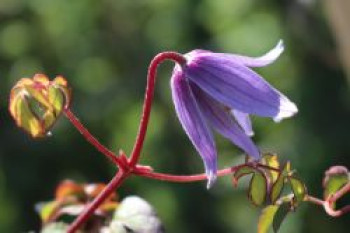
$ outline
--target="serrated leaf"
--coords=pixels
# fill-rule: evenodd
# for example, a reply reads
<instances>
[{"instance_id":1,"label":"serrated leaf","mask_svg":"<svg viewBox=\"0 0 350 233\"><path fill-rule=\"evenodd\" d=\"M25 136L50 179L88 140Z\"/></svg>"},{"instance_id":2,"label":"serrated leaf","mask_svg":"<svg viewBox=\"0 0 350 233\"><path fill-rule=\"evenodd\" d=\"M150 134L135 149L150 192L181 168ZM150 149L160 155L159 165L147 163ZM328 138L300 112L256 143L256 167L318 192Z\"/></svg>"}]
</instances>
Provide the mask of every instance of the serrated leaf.
<instances>
[{"instance_id":1,"label":"serrated leaf","mask_svg":"<svg viewBox=\"0 0 350 233\"><path fill-rule=\"evenodd\" d=\"M255 172L250 182L248 196L251 201L254 205L259 206L263 204L264 203L266 199L267 189L267 184L266 177L260 172Z\"/></svg>"},{"instance_id":2,"label":"serrated leaf","mask_svg":"<svg viewBox=\"0 0 350 233\"><path fill-rule=\"evenodd\" d=\"M288 176L288 175L290 171L290 164L291 163L287 162L282 171L279 175L275 183L273 184L270 195L270 199L272 203L275 203L276 201L279 197L283 190L284 185L286 176Z\"/></svg>"},{"instance_id":3,"label":"serrated leaf","mask_svg":"<svg viewBox=\"0 0 350 233\"><path fill-rule=\"evenodd\" d=\"M244 176L247 175L255 173L256 169L249 166L244 166L240 168L233 174L233 178L232 181L234 186L237 187L239 179Z\"/></svg>"},{"instance_id":4,"label":"serrated leaf","mask_svg":"<svg viewBox=\"0 0 350 233\"><path fill-rule=\"evenodd\" d=\"M304 200L304 199L307 192L305 185L302 181L294 177L289 177L289 180L292 190L293 191L296 203L293 204L298 205Z\"/></svg>"},{"instance_id":5,"label":"serrated leaf","mask_svg":"<svg viewBox=\"0 0 350 233\"><path fill-rule=\"evenodd\" d=\"M258 221L258 233L267 233L272 223L276 213L279 208L279 206L277 205L269 205L263 209Z\"/></svg>"},{"instance_id":6,"label":"serrated leaf","mask_svg":"<svg viewBox=\"0 0 350 233\"><path fill-rule=\"evenodd\" d=\"M290 207L288 203L282 203L279 207L273 219L273 225L272 223L273 229L273 231L276 233L278 232L282 223L286 217L287 215L290 211Z\"/></svg>"},{"instance_id":7,"label":"serrated leaf","mask_svg":"<svg viewBox=\"0 0 350 233\"><path fill-rule=\"evenodd\" d=\"M277 155L273 154L264 154L263 156L263 160L264 164L270 167L278 169L280 168L280 166ZM279 173L277 171L269 170L268 172L271 179L272 184L273 183L277 180Z\"/></svg>"}]
</instances>

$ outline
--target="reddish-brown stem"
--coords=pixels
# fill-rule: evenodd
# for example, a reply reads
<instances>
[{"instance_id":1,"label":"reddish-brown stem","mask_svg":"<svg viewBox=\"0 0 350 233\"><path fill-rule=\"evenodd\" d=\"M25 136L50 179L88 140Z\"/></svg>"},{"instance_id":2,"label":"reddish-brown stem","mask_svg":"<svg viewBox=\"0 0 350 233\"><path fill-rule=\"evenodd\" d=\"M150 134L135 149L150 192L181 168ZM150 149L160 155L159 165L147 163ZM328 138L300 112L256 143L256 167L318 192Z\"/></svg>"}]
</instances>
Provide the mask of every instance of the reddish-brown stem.
<instances>
[{"instance_id":1,"label":"reddish-brown stem","mask_svg":"<svg viewBox=\"0 0 350 233\"><path fill-rule=\"evenodd\" d=\"M318 198L308 195L305 196L305 201L307 201L317 205L323 206L324 202L324 201Z\"/></svg>"},{"instance_id":2,"label":"reddish-brown stem","mask_svg":"<svg viewBox=\"0 0 350 233\"><path fill-rule=\"evenodd\" d=\"M311 202L312 203L323 207L326 213L330 216L335 217L339 217L345 214L350 212L350 205L347 205L338 210L335 210L332 206L334 202L333 202L329 200L322 200L318 198L308 195L305 197L305 201Z\"/></svg>"},{"instance_id":3,"label":"reddish-brown stem","mask_svg":"<svg viewBox=\"0 0 350 233\"><path fill-rule=\"evenodd\" d=\"M145 177L164 181L175 182L183 183L192 182L202 181L207 179L207 177L205 173L198 174L192 175L176 175L170 174L160 173L149 171L141 171L135 170L133 173L137 175ZM259 167L262 166L267 169L271 169L275 171L279 171L279 170L262 164L244 163L246 164L242 164L228 168L222 169L217 172L217 176L224 176L233 173L239 169L243 167L248 166L252 167L257 166Z\"/></svg>"},{"instance_id":4,"label":"reddish-brown stem","mask_svg":"<svg viewBox=\"0 0 350 233\"><path fill-rule=\"evenodd\" d=\"M123 167L123 165L119 160L119 159L115 154L100 143L89 131L85 128L74 114L68 109L68 108L64 110L64 112L66 116L79 132L83 135L86 140L94 146L97 150L103 154L115 164Z\"/></svg>"},{"instance_id":5,"label":"reddish-brown stem","mask_svg":"<svg viewBox=\"0 0 350 233\"><path fill-rule=\"evenodd\" d=\"M186 60L183 55L175 52L162 52L154 57L150 64L148 71L147 79L147 83L144 100L143 109L138 132L132 152L130 158L130 167L134 167L138 162L145 137L150 116L151 109L154 93L157 68L159 64L166 60L171 60L176 62L180 64L185 64Z\"/></svg>"},{"instance_id":6,"label":"reddish-brown stem","mask_svg":"<svg viewBox=\"0 0 350 233\"><path fill-rule=\"evenodd\" d=\"M138 132L132 152L129 160L127 163L123 162L124 154L119 158L112 152L105 147L93 136L89 132L79 121L69 109L65 109L65 113L67 117L83 136L102 153L119 167L119 171L107 186L101 193L84 211L71 225L68 231L70 233L75 232L90 216L107 197L137 168L137 164L139 159L146 133L150 115L154 92L157 67L161 63L166 60L171 60L183 65L186 61L184 57L180 54L175 52L164 52L159 54L152 60L148 70L147 83L143 107L143 109Z\"/></svg>"},{"instance_id":7,"label":"reddish-brown stem","mask_svg":"<svg viewBox=\"0 0 350 233\"><path fill-rule=\"evenodd\" d=\"M339 217L345 214L350 212L350 205L345 206L338 210L333 209L332 207L332 203L328 201L324 201L323 206L327 214L333 217Z\"/></svg>"},{"instance_id":8,"label":"reddish-brown stem","mask_svg":"<svg viewBox=\"0 0 350 233\"><path fill-rule=\"evenodd\" d=\"M99 194L79 216L75 220L70 226L67 232L69 233L73 233L81 227L83 223L85 223L88 219L103 202L107 198L113 193L116 189L130 174L130 173L125 171L125 170L120 169L113 178L108 184L106 188Z\"/></svg>"}]
</instances>

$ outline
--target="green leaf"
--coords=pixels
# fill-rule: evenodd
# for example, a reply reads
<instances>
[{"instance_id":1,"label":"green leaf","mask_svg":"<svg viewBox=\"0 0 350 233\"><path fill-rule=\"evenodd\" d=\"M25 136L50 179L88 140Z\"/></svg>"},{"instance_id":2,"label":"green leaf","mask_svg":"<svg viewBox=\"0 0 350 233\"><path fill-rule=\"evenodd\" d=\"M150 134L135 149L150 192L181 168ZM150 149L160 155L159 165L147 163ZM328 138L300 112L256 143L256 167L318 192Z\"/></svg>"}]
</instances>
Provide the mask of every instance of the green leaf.
<instances>
[{"instance_id":1,"label":"green leaf","mask_svg":"<svg viewBox=\"0 0 350 233\"><path fill-rule=\"evenodd\" d=\"M277 233L279 230L282 223L286 217L287 215L290 211L290 207L289 203L282 203L279 207L273 219L273 229L275 233Z\"/></svg>"},{"instance_id":2,"label":"green leaf","mask_svg":"<svg viewBox=\"0 0 350 233\"><path fill-rule=\"evenodd\" d=\"M61 112L65 103L64 104L65 100L64 97L60 89L59 89L55 87L50 86L48 89L48 96L49 102L53 108L55 117L57 117Z\"/></svg>"},{"instance_id":3,"label":"green leaf","mask_svg":"<svg viewBox=\"0 0 350 233\"><path fill-rule=\"evenodd\" d=\"M284 185L286 176L288 176L288 175L290 171L290 164L288 161L287 163L282 171L279 175L276 181L273 185L271 190L270 197L272 203L275 203L277 199L278 199L280 195L283 190Z\"/></svg>"},{"instance_id":4,"label":"green leaf","mask_svg":"<svg viewBox=\"0 0 350 233\"><path fill-rule=\"evenodd\" d=\"M244 166L240 168L233 174L233 180L232 180L234 187L237 187L239 179L244 176L247 175L255 173L256 169L249 166Z\"/></svg>"},{"instance_id":5,"label":"green leaf","mask_svg":"<svg viewBox=\"0 0 350 233\"><path fill-rule=\"evenodd\" d=\"M340 166L334 166L332 167L326 171L325 177L323 182L324 188L324 197L325 199L329 198L329 196L334 194L350 181L349 174L349 173L346 167Z\"/></svg>"},{"instance_id":6,"label":"green leaf","mask_svg":"<svg viewBox=\"0 0 350 233\"><path fill-rule=\"evenodd\" d=\"M251 201L254 205L258 206L262 205L265 201L266 200L267 188L267 184L266 177L260 172L255 172L250 182L249 191L248 196Z\"/></svg>"},{"instance_id":7,"label":"green leaf","mask_svg":"<svg viewBox=\"0 0 350 233\"><path fill-rule=\"evenodd\" d=\"M276 213L279 208L279 206L277 205L269 205L263 209L258 221L258 233L267 233L271 225L272 224Z\"/></svg>"},{"instance_id":8,"label":"green leaf","mask_svg":"<svg viewBox=\"0 0 350 233\"><path fill-rule=\"evenodd\" d=\"M34 137L40 137L42 134L42 130L40 122L33 113L30 109L28 103L27 99L19 97L14 100L13 105L14 103L14 108L16 119L16 121L19 127L21 127Z\"/></svg>"},{"instance_id":9,"label":"green leaf","mask_svg":"<svg viewBox=\"0 0 350 233\"><path fill-rule=\"evenodd\" d=\"M294 193L295 199L296 202L294 203L296 206L303 201L307 192L305 185L302 181L294 177L289 177L289 181L293 192Z\"/></svg>"},{"instance_id":10,"label":"green leaf","mask_svg":"<svg viewBox=\"0 0 350 233\"><path fill-rule=\"evenodd\" d=\"M37 204L39 205L39 212L41 219L43 223L47 223L53 215L57 212L59 205L59 203L55 201L49 201L51 202Z\"/></svg>"},{"instance_id":11,"label":"green leaf","mask_svg":"<svg viewBox=\"0 0 350 233\"><path fill-rule=\"evenodd\" d=\"M277 155L275 154L264 154L263 157L263 163L268 166L274 168L279 169L280 167L280 166ZM279 174L277 171L269 170L268 169L268 173L272 183L276 182L277 179Z\"/></svg>"}]
</instances>

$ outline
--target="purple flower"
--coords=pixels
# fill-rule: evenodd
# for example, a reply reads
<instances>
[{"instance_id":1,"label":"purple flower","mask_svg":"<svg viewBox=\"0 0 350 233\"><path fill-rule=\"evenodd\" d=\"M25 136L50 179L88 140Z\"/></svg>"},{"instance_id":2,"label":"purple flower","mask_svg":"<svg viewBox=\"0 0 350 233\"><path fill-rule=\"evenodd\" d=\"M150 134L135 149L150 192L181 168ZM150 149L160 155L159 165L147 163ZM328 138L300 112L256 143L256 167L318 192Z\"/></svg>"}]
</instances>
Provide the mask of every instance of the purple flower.
<instances>
[{"instance_id":1,"label":"purple flower","mask_svg":"<svg viewBox=\"0 0 350 233\"><path fill-rule=\"evenodd\" d=\"M186 63L181 65L177 64L174 69L171 80L172 95L178 117L186 133L203 160L208 180L208 188L213 184L216 178L217 166L217 152L212 132L212 128L243 150L247 154L256 160L260 159L260 152L250 138L253 134L249 114L272 118L277 122L285 118L293 116L298 111L296 105L285 96L266 82L262 77L248 67L258 67L265 66L276 60L283 51L283 44L281 40L276 47L261 57L254 58L231 54L216 53L202 50L194 50L184 55Z\"/></svg>"}]
</instances>

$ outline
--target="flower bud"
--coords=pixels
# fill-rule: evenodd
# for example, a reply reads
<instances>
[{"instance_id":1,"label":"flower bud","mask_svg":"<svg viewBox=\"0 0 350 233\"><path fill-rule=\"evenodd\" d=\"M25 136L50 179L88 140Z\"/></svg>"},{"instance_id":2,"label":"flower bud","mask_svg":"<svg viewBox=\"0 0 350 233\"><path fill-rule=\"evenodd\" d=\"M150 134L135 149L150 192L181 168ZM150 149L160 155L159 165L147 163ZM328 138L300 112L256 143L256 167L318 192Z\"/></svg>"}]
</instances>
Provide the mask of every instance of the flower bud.
<instances>
[{"instance_id":1,"label":"flower bud","mask_svg":"<svg viewBox=\"0 0 350 233\"><path fill-rule=\"evenodd\" d=\"M47 134L64 109L69 107L70 99L70 91L66 80L62 76L58 76L51 82L48 77L42 74L37 74L31 79L27 78L23 78L17 82L17 84L11 89L9 104L9 111L19 127L23 129L30 134L33 138L43 137Z\"/></svg>"}]
</instances>

